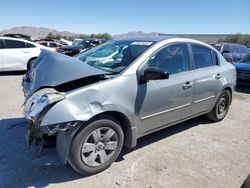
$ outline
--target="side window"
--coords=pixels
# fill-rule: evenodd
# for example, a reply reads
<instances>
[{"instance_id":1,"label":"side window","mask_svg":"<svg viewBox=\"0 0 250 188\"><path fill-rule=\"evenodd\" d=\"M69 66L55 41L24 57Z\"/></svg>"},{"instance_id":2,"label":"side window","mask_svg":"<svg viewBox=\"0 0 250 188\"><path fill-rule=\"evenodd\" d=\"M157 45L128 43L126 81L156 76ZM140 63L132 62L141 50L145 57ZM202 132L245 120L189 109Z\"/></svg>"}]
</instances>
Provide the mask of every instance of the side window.
<instances>
[{"instance_id":1,"label":"side window","mask_svg":"<svg viewBox=\"0 0 250 188\"><path fill-rule=\"evenodd\" d=\"M248 52L247 48L245 46L241 45L239 45L238 48L239 48L239 52L243 54L247 54Z\"/></svg>"},{"instance_id":2,"label":"side window","mask_svg":"<svg viewBox=\"0 0 250 188\"><path fill-rule=\"evenodd\" d=\"M14 40L10 40L6 39L8 40L5 39L5 48L11 49L16 48L25 48L25 43L21 41Z\"/></svg>"},{"instance_id":3,"label":"side window","mask_svg":"<svg viewBox=\"0 0 250 188\"><path fill-rule=\"evenodd\" d=\"M239 51L236 45L232 45L231 48L232 49L232 53L239 53Z\"/></svg>"},{"instance_id":4,"label":"side window","mask_svg":"<svg viewBox=\"0 0 250 188\"><path fill-rule=\"evenodd\" d=\"M50 43L50 47L57 47L59 46L55 43Z\"/></svg>"},{"instance_id":5,"label":"side window","mask_svg":"<svg viewBox=\"0 0 250 188\"><path fill-rule=\"evenodd\" d=\"M219 60L218 56L216 52L212 51L213 59L213 65L219 65Z\"/></svg>"},{"instance_id":6,"label":"side window","mask_svg":"<svg viewBox=\"0 0 250 188\"><path fill-rule=\"evenodd\" d=\"M211 66L213 66L213 63L212 50L208 48L198 45L192 45L192 49L194 58L194 65L195 69L203 68Z\"/></svg>"},{"instance_id":7,"label":"side window","mask_svg":"<svg viewBox=\"0 0 250 188\"><path fill-rule=\"evenodd\" d=\"M41 42L40 45L47 46L48 46L47 42Z\"/></svg>"},{"instance_id":8,"label":"side window","mask_svg":"<svg viewBox=\"0 0 250 188\"><path fill-rule=\"evenodd\" d=\"M32 44L27 42L26 44L26 48L35 48L36 46Z\"/></svg>"},{"instance_id":9,"label":"side window","mask_svg":"<svg viewBox=\"0 0 250 188\"><path fill-rule=\"evenodd\" d=\"M187 71L189 70L189 55L188 51L187 44L181 44L175 44L167 46L163 48L157 52L149 59L148 64L149 67L157 67L163 69L171 74L174 74Z\"/></svg>"},{"instance_id":10,"label":"side window","mask_svg":"<svg viewBox=\"0 0 250 188\"><path fill-rule=\"evenodd\" d=\"M0 39L0 49L4 49L4 44L3 40Z\"/></svg>"}]
</instances>

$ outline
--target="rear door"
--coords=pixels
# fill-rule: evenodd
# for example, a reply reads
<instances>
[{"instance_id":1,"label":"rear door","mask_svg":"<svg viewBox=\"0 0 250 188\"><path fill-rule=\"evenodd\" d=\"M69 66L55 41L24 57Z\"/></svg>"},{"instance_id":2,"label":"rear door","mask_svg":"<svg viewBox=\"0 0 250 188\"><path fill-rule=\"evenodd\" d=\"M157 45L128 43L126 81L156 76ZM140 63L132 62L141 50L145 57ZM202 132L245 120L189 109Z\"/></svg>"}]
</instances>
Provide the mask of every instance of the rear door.
<instances>
[{"instance_id":1,"label":"rear door","mask_svg":"<svg viewBox=\"0 0 250 188\"><path fill-rule=\"evenodd\" d=\"M0 71L3 70L3 65L4 67L3 60L3 56L2 53L3 55L4 43L2 39L0 39L0 40Z\"/></svg>"},{"instance_id":2,"label":"rear door","mask_svg":"<svg viewBox=\"0 0 250 188\"><path fill-rule=\"evenodd\" d=\"M192 54L193 54L194 82L194 97L192 110L193 114L196 114L204 112L210 110L212 108L217 95L223 86L223 79L221 79L222 75L221 74L221 69L218 60L217 53L212 50L209 48L199 45L195 44L191 44Z\"/></svg>"},{"instance_id":3,"label":"rear door","mask_svg":"<svg viewBox=\"0 0 250 188\"><path fill-rule=\"evenodd\" d=\"M29 56L28 52L25 47L27 47L26 46L25 42L17 40L11 39L5 39L5 48L3 51L3 55L4 69L7 70L25 70L27 65L27 63Z\"/></svg>"}]
</instances>

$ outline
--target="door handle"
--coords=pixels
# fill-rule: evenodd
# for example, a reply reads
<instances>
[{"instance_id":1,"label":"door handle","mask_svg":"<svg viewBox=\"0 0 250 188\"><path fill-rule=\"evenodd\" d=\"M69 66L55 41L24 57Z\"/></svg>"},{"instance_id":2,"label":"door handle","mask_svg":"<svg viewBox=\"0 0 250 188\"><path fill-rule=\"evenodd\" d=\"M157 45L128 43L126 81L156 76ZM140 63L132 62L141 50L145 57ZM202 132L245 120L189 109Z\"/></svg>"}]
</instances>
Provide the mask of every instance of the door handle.
<instances>
[{"instance_id":1,"label":"door handle","mask_svg":"<svg viewBox=\"0 0 250 188\"><path fill-rule=\"evenodd\" d=\"M188 81L189 82L186 82L183 86L184 91L186 89L187 89L191 88L193 84L192 83Z\"/></svg>"},{"instance_id":2,"label":"door handle","mask_svg":"<svg viewBox=\"0 0 250 188\"><path fill-rule=\"evenodd\" d=\"M23 53L29 53L29 51L23 51Z\"/></svg>"},{"instance_id":3,"label":"door handle","mask_svg":"<svg viewBox=\"0 0 250 188\"><path fill-rule=\"evenodd\" d=\"M218 72L218 74L214 75L214 78L219 79L221 78L221 76Z\"/></svg>"}]
</instances>

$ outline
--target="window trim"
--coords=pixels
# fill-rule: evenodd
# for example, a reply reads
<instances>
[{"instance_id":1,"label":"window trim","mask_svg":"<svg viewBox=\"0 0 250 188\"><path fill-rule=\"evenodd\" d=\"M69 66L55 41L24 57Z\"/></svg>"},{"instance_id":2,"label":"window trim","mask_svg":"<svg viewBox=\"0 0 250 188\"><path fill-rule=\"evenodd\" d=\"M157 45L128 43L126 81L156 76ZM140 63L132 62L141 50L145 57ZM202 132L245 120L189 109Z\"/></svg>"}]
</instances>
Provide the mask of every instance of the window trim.
<instances>
[{"instance_id":1,"label":"window trim","mask_svg":"<svg viewBox=\"0 0 250 188\"><path fill-rule=\"evenodd\" d=\"M2 41L3 47L4 48L0 48L1 50L6 49L5 46L5 40L4 39L0 39Z\"/></svg>"},{"instance_id":2,"label":"window trim","mask_svg":"<svg viewBox=\"0 0 250 188\"><path fill-rule=\"evenodd\" d=\"M144 66L145 66L152 56L153 56L157 53L164 48L165 48L172 45L179 44L185 44L187 48L188 62L188 70L182 72L171 74L169 74L169 78L170 77L178 75L185 73L191 72L192 70L191 62L191 58L189 50L189 47L187 42L181 41L183 42L175 42L169 43L165 45L162 46L155 51L147 57L148 58L144 60L138 68L137 71L137 76L138 78L141 74L141 72Z\"/></svg>"}]
</instances>

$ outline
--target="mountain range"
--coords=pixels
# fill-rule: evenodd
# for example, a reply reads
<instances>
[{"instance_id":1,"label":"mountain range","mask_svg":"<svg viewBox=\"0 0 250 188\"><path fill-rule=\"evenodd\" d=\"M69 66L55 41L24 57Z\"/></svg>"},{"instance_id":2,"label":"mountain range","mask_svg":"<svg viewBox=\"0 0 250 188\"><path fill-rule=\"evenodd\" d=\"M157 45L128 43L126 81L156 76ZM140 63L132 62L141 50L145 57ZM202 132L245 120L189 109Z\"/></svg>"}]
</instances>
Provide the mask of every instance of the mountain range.
<instances>
[{"instance_id":1,"label":"mountain range","mask_svg":"<svg viewBox=\"0 0 250 188\"><path fill-rule=\"evenodd\" d=\"M77 33L66 31L60 31L53 29L41 27L23 26L19 27L15 27L13 28L0 31L0 36L4 35L5 34L22 34L31 36L32 39L43 38L47 36L50 33L69 36L75 36L80 34L78 33ZM135 32L130 32L122 34L118 34L111 36L115 39L120 38L124 38L142 36L157 36L161 33L154 32L150 33L145 33L141 31L137 31Z\"/></svg>"}]
</instances>

